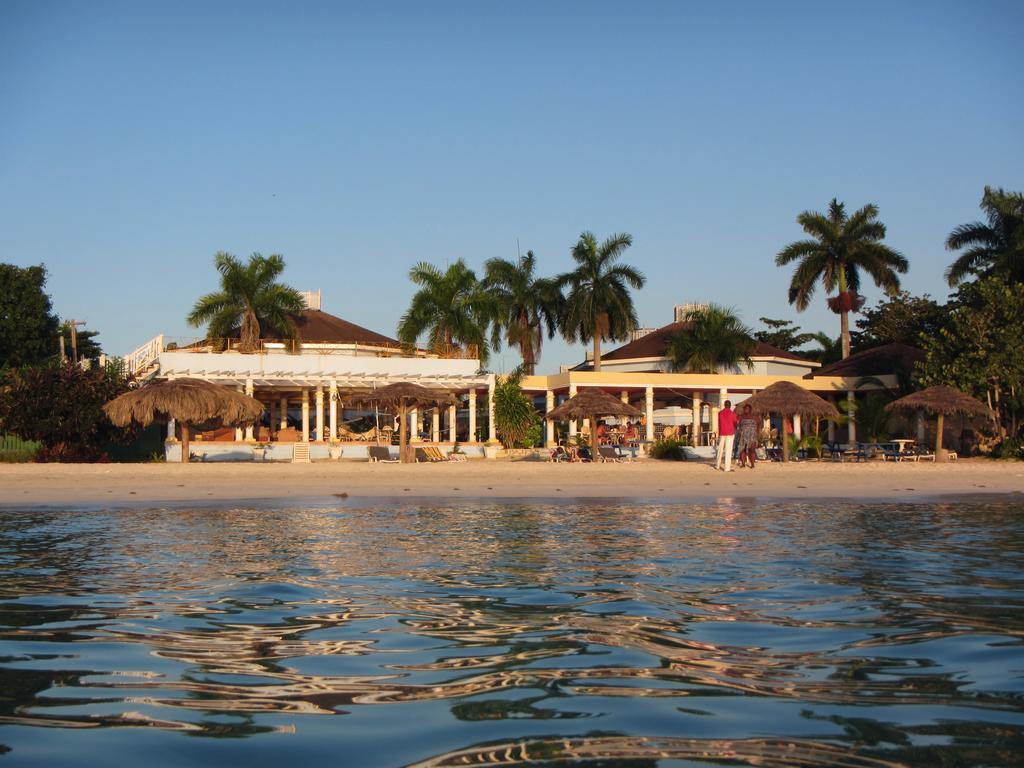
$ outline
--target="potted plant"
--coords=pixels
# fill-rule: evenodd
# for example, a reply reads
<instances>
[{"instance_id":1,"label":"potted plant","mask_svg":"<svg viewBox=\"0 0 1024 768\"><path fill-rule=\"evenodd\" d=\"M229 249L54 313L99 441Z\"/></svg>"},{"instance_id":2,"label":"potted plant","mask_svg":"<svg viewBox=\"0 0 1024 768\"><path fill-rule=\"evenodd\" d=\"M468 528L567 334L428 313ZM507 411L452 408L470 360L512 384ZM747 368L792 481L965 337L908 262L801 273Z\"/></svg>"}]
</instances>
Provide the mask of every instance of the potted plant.
<instances>
[{"instance_id":1,"label":"potted plant","mask_svg":"<svg viewBox=\"0 0 1024 768\"><path fill-rule=\"evenodd\" d=\"M496 440L489 440L484 443L483 449L485 458L490 459L497 459L498 451L502 444Z\"/></svg>"},{"instance_id":2,"label":"potted plant","mask_svg":"<svg viewBox=\"0 0 1024 768\"><path fill-rule=\"evenodd\" d=\"M343 447L339 441L335 439L331 439L328 447L330 459L337 460L341 458L343 454Z\"/></svg>"}]
</instances>

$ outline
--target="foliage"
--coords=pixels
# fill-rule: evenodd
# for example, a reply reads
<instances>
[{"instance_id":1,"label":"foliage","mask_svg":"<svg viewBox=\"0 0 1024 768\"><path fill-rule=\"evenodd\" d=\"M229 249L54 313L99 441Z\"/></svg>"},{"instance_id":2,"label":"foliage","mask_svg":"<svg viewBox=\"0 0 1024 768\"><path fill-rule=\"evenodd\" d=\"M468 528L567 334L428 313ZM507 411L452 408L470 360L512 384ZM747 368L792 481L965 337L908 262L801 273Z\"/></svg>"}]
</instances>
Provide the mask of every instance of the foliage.
<instances>
[{"instance_id":1,"label":"foliage","mask_svg":"<svg viewBox=\"0 0 1024 768\"><path fill-rule=\"evenodd\" d=\"M508 345L518 347L528 376L533 374L540 355L545 327L549 339L555 335L565 300L555 279L535 277L535 256L531 250L514 262L502 259L491 259L485 264L486 274L482 289L488 292L497 306L492 329L492 345L497 349L504 331Z\"/></svg>"},{"instance_id":2,"label":"foliage","mask_svg":"<svg viewBox=\"0 0 1024 768\"><path fill-rule=\"evenodd\" d=\"M794 434L786 434L788 453L791 459L795 459L800 451L804 451L807 457L812 458L819 458L822 454L823 442L819 436L811 434L799 438Z\"/></svg>"},{"instance_id":3,"label":"foliage","mask_svg":"<svg viewBox=\"0 0 1024 768\"><path fill-rule=\"evenodd\" d=\"M25 439L36 440L43 443L37 458L41 461L96 461L105 459L102 447L106 442L129 440L133 431L118 429L112 425L102 410L103 405L129 389L128 381L120 373L100 367L84 370L73 364L54 362L37 366L26 366L7 371L0 392L0 430L16 434Z\"/></svg>"},{"instance_id":4,"label":"foliage","mask_svg":"<svg viewBox=\"0 0 1024 768\"><path fill-rule=\"evenodd\" d=\"M519 387L525 370L521 367L511 375L496 384L494 396L494 411L495 429L504 448L531 447L533 443L528 440L531 429L540 422L540 416L535 408L532 399Z\"/></svg>"},{"instance_id":5,"label":"foliage","mask_svg":"<svg viewBox=\"0 0 1024 768\"><path fill-rule=\"evenodd\" d=\"M419 337L426 333L430 349L446 353L453 345L473 345L478 348L481 361L486 362L488 355L487 330L496 313L496 303L483 289L475 274L460 258L443 272L426 262L417 263L410 271L409 279L420 288L412 298L409 308L400 320L397 332L399 340L410 345L415 344Z\"/></svg>"},{"instance_id":6,"label":"foliage","mask_svg":"<svg viewBox=\"0 0 1024 768\"><path fill-rule=\"evenodd\" d=\"M23 463L33 461L41 445L36 441L23 440L15 435L0 435L0 463Z\"/></svg>"},{"instance_id":7,"label":"foliage","mask_svg":"<svg viewBox=\"0 0 1024 768\"><path fill-rule=\"evenodd\" d=\"M650 456L655 459L682 461L688 460L685 450L687 445L686 441L674 438L669 438L656 441L652 445L649 452Z\"/></svg>"},{"instance_id":8,"label":"foliage","mask_svg":"<svg viewBox=\"0 0 1024 768\"><path fill-rule=\"evenodd\" d=\"M951 286L956 286L964 281L969 274L982 277L999 276L1008 282L1018 284L1024 281L1024 194L986 186L983 195L980 206L988 222L974 222L956 227L947 238L946 248L952 251L967 249L947 268L946 277Z\"/></svg>"},{"instance_id":9,"label":"foliage","mask_svg":"<svg viewBox=\"0 0 1024 768\"><path fill-rule=\"evenodd\" d=\"M687 325L675 334L669 344L667 355L675 371L687 370L700 373L713 373L721 369L732 369L742 362L749 365L751 361L750 355L754 351L755 343L751 330L744 325L732 309L711 304L704 308L692 310L685 317Z\"/></svg>"},{"instance_id":10,"label":"foliage","mask_svg":"<svg viewBox=\"0 0 1024 768\"><path fill-rule=\"evenodd\" d=\"M811 335L813 341L817 344L817 348L808 350L799 350L798 354L809 359L815 360L824 365L836 362L842 359L842 336L833 338L822 332L816 332Z\"/></svg>"},{"instance_id":11,"label":"foliage","mask_svg":"<svg viewBox=\"0 0 1024 768\"><path fill-rule=\"evenodd\" d=\"M801 333L800 328L791 321L761 317L760 322L766 326L768 330L759 330L753 334L755 339L785 351L791 351L808 343L814 339L814 333Z\"/></svg>"},{"instance_id":12,"label":"foliage","mask_svg":"<svg viewBox=\"0 0 1024 768\"><path fill-rule=\"evenodd\" d=\"M962 285L948 308L946 324L937 334L924 340L926 358L920 372L920 381L925 386L943 384L955 387L988 403L995 413L996 425L1003 434L1016 435L1024 408L1024 314L1024 283L1009 284L998 278L992 277Z\"/></svg>"},{"instance_id":13,"label":"foliage","mask_svg":"<svg viewBox=\"0 0 1024 768\"><path fill-rule=\"evenodd\" d=\"M242 350L255 350L264 328L270 327L289 339L298 337L294 316L302 312L306 306L301 294L293 288L277 281L285 266L283 256L276 254L266 257L254 252L245 264L231 254L219 251L213 259L221 279L221 290L201 297L186 320L196 328L206 322L208 337L218 339L239 336Z\"/></svg>"},{"instance_id":14,"label":"foliage","mask_svg":"<svg viewBox=\"0 0 1024 768\"><path fill-rule=\"evenodd\" d=\"M544 425L539 417L527 432L524 442L524 447L534 447L543 445L544 433Z\"/></svg>"},{"instance_id":15,"label":"foliage","mask_svg":"<svg viewBox=\"0 0 1024 768\"><path fill-rule=\"evenodd\" d=\"M50 297L43 291L46 280L46 268L42 265L22 268L9 264L0 264L0 368L39 363L58 354L58 319L52 312Z\"/></svg>"},{"instance_id":16,"label":"foliage","mask_svg":"<svg viewBox=\"0 0 1024 768\"><path fill-rule=\"evenodd\" d=\"M880 300L874 308L865 309L856 323L859 330L851 333L852 347L855 352L890 343L900 343L918 347L923 343L922 338L934 335L945 321L946 310L926 294L919 297L901 290L895 297Z\"/></svg>"},{"instance_id":17,"label":"foliage","mask_svg":"<svg viewBox=\"0 0 1024 768\"><path fill-rule=\"evenodd\" d=\"M894 398L886 393L876 391L867 393L863 399L857 402L855 413L856 430L862 441L875 443L887 441L891 437L887 428L892 415L884 409Z\"/></svg>"},{"instance_id":18,"label":"foliage","mask_svg":"<svg viewBox=\"0 0 1024 768\"><path fill-rule=\"evenodd\" d=\"M97 340L98 332L84 329L76 331L75 337L78 359L96 360L103 354L101 346ZM73 350L71 329L66 325L62 325L58 335L63 336L65 343L65 354L71 359Z\"/></svg>"},{"instance_id":19,"label":"foliage","mask_svg":"<svg viewBox=\"0 0 1024 768\"><path fill-rule=\"evenodd\" d=\"M1003 440L996 444L990 455L992 458L1024 460L1024 437L1011 437Z\"/></svg>"},{"instance_id":20,"label":"foliage","mask_svg":"<svg viewBox=\"0 0 1024 768\"><path fill-rule=\"evenodd\" d=\"M850 355L849 312L858 310L863 300L859 295L861 270L867 272L876 284L889 295L895 295L900 286L897 274L907 272L908 262L903 255L882 243L886 233L885 225L877 220L878 207L869 203L848 217L844 204L833 198L827 214L807 210L797 216L797 221L811 238L794 242L782 249L776 256L776 266L783 266L796 261L797 266L793 274L789 291L789 300L800 312L806 309L819 281L829 293L836 291L838 295L829 301L830 308L841 316L841 333L843 340L843 359Z\"/></svg>"},{"instance_id":21,"label":"foliage","mask_svg":"<svg viewBox=\"0 0 1024 768\"><path fill-rule=\"evenodd\" d=\"M632 243L631 235L623 233L612 235L599 245L592 232L584 231L571 252L576 264L576 269L557 278L559 290L567 291L560 324L563 337L570 342L593 343L594 371L600 371L600 341L605 340L626 340L630 331L638 327L637 315L629 288L640 290L645 283L645 278L640 271L630 265L617 263L625 251Z\"/></svg>"}]
</instances>

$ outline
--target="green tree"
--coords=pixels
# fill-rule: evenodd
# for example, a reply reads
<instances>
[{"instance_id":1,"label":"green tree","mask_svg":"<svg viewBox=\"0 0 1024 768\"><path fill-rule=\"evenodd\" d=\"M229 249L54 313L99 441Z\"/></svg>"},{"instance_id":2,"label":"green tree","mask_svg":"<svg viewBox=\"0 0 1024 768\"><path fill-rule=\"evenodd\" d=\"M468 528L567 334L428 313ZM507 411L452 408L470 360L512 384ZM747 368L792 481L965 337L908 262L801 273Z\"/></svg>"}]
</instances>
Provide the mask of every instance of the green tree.
<instances>
[{"instance_id":1,"label":"green tree","mask_svg":"<svg viewBox=\"0 0 1024 768\"><path fill-rule=\"evenodd\" d=\"M867 272L878 286L891 296L896 294L900 286L898 275L907 272L908 262L904 256L882 243L886 232L885 225L877 220L878 208L873 204L866 205L850 216L846 214L844 204L833 198L827 214L807 210L798 215L797 221L811 238L790 243L776 255L776 266L783 266L798 261L789 290L789 300L800 312L806 309L819 281L829 293L836 291L836 295L828 300L829 308L841 317L842 356L844 360L850 353L849 312L859 310L864 299L859 295L861 270Z\"/></svg>"},{"instance_id":2,"label":"green tree","mask_svg":"<svg viewBox=\"0 0 1024 768\"><path fill-rule=\"evenodd\" d=\"M496 315L496 302L485 292L473 271L460 259L442 272L430 263L421 262L412 267L409 274L410 280L421 288L413 295L409 308L399 321L397 333L399 340L413 346L421 336L426 334L430 348L439 352L446 352L454 346L475 347L483 363L488 357L487 333L491 323Z\"/></svg>"},{"instance_id":3,"label":"green tree","mask_svg":"<svg viewBox=\"0 0 1024 768\"><path fill-rule=\"evenodd\" d=\"M556 280L535 277L536 260L532 250L514 262L498 258L487 261L483 287L495 302L497 311L492 328L492 343L495 348L499 346L501 334L505 332L507 344L518 348L527 374L532 376L540 356L545 328L549 339L555 336L564 301Z\"/></svg>"},{"instance_id":4,"label":"green tree","mask_svg":"<svg viewBox=\"0 0 1024 768\"><path fill-rule=\"evenodd\" d=\"M823 365L827 365L842 360L842 337L833 338L821 331L811 334L813 342L817 344L817 348L799 350L798 354L809 359L817 361Z\"/></svg>"},{"instance_id":5,"label":"green tree","mask_svg":"<svg viewBox=\"0 0 1024 768\"><path fill-rule=\"evenodd\" d=\"M722 369L731 369L742 363L749 365L755 345L753 334L730 308L711 304L704 308L690 310L684 319L688 324L672 336L666 353L674 371L687 370L700 373L714 373Z\"/></svg>"},{"instance_id":6,"label":"green tree","mask_svg":"<svg viewBox=\"0 0 1024 768\"><path fill-rule=\"evenodd\" d=\"M956 286L965 280L969 274L983 277L998 276L1012 283L1024 282L1024 194L1007 192L1000 188L991 188L986 185L980 206L988 222L974 222L957 226L946 239L946 249L953 251L967 249L947 268L946 277L950 286Z\"/></svg>"},{"instance_id":7,"label":"green tree","mask_svg":"<svg viewBox=\"0 0 1024 768\"><path fill-rule=\"evenodd\" d=\"M0 368L37 363L58 355L58 318L52 312L51 300L44 290L47 274L43 265L22 268L11 264L0 264Z\"/></svg>"},{"instance_id":8,"label":"green tree","mask_svg":"<svg viewBox=\"0 0 1024 768\"><path fill-rule=\"evenodd\" d=\"M938 333L924 340L925 360L920 373L922 386L945 384L968 393L987 403L995 414L995 426L1003 434L1017 435L1024 406L1024 310L1024 283L1009 284L998 277L991 277L963 284L949 306L947 323Z\"/></svg>"},{"instance_id":9,"label":"green tree","mask_svg":"<svg viewBox=\"0 0 1024 768\"><path fill-rule=\"evenodd\" d=\"M495 386L494 407L495 430L504 448L523 447L531 447L527 442L528 437L536 424L540 422L540 416L533 404L533 400L521 388L521 381L526 369L521 365L514 373L499 381Z\"/></svg>"},{"instance_id":10,"label":"green tree","mask_svg":"<svg viewBox=\"0 0 1024 768\"><path fill-rule=\"evenodd\" d=\"M800 328L791 321L761 317L759 321L768 328L754 333L755 339L785 351L791 351L813 340L814 336L810 333L801 333Z\"/></svg>"},{"instance_id":11,"label":"green tree","mask_svg":"<svg viewBox=\"0 0 1024 768\"><path fill-rule=\"evenodd\" d=\"M114 441L127 441L132 432L114 427L101 409L105 403L129 389L128 379L115 368L93 367L87 370L66 362L51 361L43 364L9 369L0 387L0 433L13 433L25 439L43 442L43 447L37 455L37 461L97 461L105 459L104 445Z\"/></svg>"},{"instance_id":12,"label":"green tree","mask_svg":"<svg viewBox=\"0 0 1024 768\"><path fill-rule=\"evenodd\" d=\"M629 265L617 263L625 251L632 243L632 237L626 233L615 234L599 244L592 232L584 231L571 252L577 265L575 271L561 275L558 279L559 288L567 292L560 325L563 336L568 342L593 343L593 371L601 371L600 344L602 340L626 340L630 331L638 327L637 316L629 288L640 290L645 283L645 277L637 269Z\"/></svg>"},{"instance_id":13,"label":"green tree","mask_svg":"<svg viewBox=\"0 0 1024 768\"><path fill-rule=\"evenodd\" d=\"M934 335L945 321L946 310L926 294L919 297L902 290L895 297L880 300L876 307L863 310L862 316L855 322L859 330L851 333L853 351L860 351L891 343L899 343L920 347L922 343L922 337Z\"/></svg>"},{"instance_id":14,"label":"green tree","mask_svg":"<svg viewBox=\"0 0 1024 768\"><path fill-rule=\"evenodd\" d=\"M285 266L283 256L276 254L266 257L254 252L246 264L227 252L218 252L213 259L221 280L221 290L203 296L196 303L187 319L194 328L206 323L208 338L240 337L242 351L256 350L263 329L269 326L290 340L298 337L294 317L307 308L301 294L293 288L277 281Z\"/></svg>"}]
</instances>

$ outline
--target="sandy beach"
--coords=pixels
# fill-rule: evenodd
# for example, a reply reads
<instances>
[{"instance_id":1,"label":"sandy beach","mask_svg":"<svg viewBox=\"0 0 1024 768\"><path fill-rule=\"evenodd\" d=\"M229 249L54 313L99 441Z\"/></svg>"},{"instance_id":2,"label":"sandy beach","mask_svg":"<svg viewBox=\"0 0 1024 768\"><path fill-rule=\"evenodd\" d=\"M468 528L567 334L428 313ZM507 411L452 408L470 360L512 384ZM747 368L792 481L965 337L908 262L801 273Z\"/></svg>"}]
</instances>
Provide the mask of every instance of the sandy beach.
<instances>
[{"instance_id":1,"label":"sandy beach","mask_svg":"<svg viewBox=\"0 0 1024 768\"><path fill-rule=\"evenodd\" d=\"M764 463L753 470L715 471L708 463L641 461L629 464L556 464L522 461L475 461L460 463L411 465L328 462L299 465L267 463L79 465L39 464L0 465L0 506L14 506L278 499L296 499L346 494L351 497L415 497L572 498L625 497L675 499L698 498L911 498L956 495L1024 493L1024 463L973 459L948 464L800 462L787 465Z\"/></svg>"}]
</instances>

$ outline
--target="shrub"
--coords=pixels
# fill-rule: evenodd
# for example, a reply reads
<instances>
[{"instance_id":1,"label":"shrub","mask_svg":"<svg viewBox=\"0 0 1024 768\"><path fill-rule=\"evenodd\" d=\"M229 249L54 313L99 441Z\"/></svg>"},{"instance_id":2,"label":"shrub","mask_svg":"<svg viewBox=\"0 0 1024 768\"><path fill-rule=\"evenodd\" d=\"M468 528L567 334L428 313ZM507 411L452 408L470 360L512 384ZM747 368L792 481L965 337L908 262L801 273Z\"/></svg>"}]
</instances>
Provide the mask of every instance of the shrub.
<instances>
[{"instance_id":1,"label":"shrub","mask_svg":"<svg viewBox=\"0 0 1024 768\"><path fill-rule=\"evenodd\" d=\"M990 454L991 458L1004 459L1011 459L1024 460L1024 438L1018 437L1012 437L1003 440L994 446Z\"/></svg>"},{"instance_id":2,"label":"shrub","mask_svg":"<svg viewBox=\"0 0 1024 768\"><path fill-rule=\"evenodd\" d=\"M530 437L531 429L540 422L540 417L535 408L532 399L524 393L520 386L524 370L520 368L506 379L496 385L494 399L494 421L497 434L505 448L531 447L535 438Z\"/></svg>"},{"instance_id":3,"label":"shrub","mask_svg":"<svg viewBox=\"0 0 1024 768\"><path fill-rule=\"evenodd\" d=\"M687 460L687 456L685 451L686 441L672 438L656 441L652 446L650 452L651 457L657 459L681 461Z\"/></svg>"}]
</instances>

